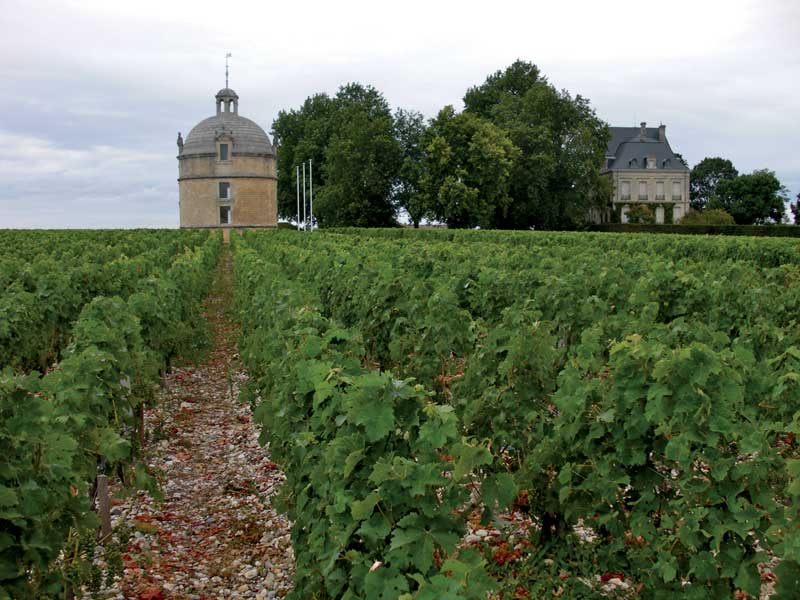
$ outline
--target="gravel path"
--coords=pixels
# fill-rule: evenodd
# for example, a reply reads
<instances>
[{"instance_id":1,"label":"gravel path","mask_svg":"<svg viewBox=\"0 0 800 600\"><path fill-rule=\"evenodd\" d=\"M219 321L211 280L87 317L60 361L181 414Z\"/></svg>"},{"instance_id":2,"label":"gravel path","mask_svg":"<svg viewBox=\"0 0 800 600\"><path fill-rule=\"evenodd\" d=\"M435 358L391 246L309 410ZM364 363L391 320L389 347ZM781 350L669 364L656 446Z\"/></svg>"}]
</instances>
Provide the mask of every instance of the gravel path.
<instances>
[{"instance_id":1,"label":"gravel path","mask_svg":"<svg viewBox=\"0 0 800 600\"><path fill-rule=\"evenodd\" d=\"M157 473L164 501L157 501L147 494L113 500L112 522L121 554L123 573L115 577L113 584L93 596L86 592L83 597L145 600L233 598L281 598L290 590L294 556L290 544L288 520L270 505L284 477L258 442L258 428L251 422L251 408L238 402L238 388L245 376L239 364L236 349L237 328L224 312L231 302L230 263L227 254L223 258L214 290L205 303L205 316L213 332L214 344L204 363L175 369L166 379L160 398L145 416L148 435L147 461L152 472ZM103 568L113 560L98 551L96 563Z\"/></svg>"}]
</instances>

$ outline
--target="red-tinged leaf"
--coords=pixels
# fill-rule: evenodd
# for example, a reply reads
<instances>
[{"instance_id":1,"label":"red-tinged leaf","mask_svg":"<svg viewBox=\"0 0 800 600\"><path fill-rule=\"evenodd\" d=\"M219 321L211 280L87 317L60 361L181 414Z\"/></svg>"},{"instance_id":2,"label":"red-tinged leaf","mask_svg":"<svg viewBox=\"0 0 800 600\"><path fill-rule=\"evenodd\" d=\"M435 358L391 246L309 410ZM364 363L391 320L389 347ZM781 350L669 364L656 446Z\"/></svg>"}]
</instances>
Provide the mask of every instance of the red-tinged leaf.
<instances>
[{"instance_id":1,"label":"red-tinged leaf","mask_svg":"<svg viewBox=\"0 0 800 600\"><path fill-rule=\"evenodd\" d=\"M165 600L166 597L162 589L155 588L150 588L138 593L137 600Z\"/></svg>"},{"instance_id":2,"label":"red-tinged leaf","mask_svg":"<svg viewBox=\"0 0 800 600\"><path fill-rule=\"evenodd\" d=\"M602 583L606 583L610 580L615 578L621 580L619 581L624 581L625 577L625 574L621 572L607 572L600 576L600 580Z\"/></svg>"},{"instance_id":3,"label":"red-tinged leaf","mask_svg":"<svg viewBox=\"0 0 800 600\"><path fill-rule=\"evenodd\" d=\"M142 514L134 517L134 521L142 523L151 523L153 520L153 516L149 514Z\"/></svg>"}]
</instances>

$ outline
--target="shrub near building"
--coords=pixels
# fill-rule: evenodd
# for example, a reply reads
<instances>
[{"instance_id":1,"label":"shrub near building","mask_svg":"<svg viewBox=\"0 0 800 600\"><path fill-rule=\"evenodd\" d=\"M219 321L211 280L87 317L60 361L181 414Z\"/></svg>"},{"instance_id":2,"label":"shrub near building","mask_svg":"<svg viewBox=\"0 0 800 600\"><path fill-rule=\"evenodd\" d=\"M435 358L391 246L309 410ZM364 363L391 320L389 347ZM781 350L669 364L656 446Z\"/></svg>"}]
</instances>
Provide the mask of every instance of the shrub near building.
<instances>
[{"instance_id":1,"label":"shrub near building","mask_svg":"<svg viewBox=\"0 0 800 600\"><path fill-rule=\"evenodd\" d=\"M633 224L654 224L656 221L655 216L651 208L644 204L635 204L630 207L627 214L628 223Z\"/></svg>"},{"instance_id":2,"label":"shrub near building","mask_svg":"<svg viewBox=\"0 0 800 600\"><path fill-rule=\"evenodd\" d=\"M682 218L679 222L680 225L735 225L735 221L729 213L722 209L709 209L705 210L696 210L689 213Z\"/></svg>"}]
</instances>

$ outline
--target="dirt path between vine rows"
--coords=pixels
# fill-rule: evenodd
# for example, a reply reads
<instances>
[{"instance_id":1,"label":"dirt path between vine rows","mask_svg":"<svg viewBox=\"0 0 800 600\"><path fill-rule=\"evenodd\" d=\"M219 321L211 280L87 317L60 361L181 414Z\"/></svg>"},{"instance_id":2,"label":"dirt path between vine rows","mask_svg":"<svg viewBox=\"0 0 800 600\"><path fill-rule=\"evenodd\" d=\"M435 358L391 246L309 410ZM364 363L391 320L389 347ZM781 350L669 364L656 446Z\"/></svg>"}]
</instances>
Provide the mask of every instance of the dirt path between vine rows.
<instances>
[{"instance_id":1,"label":"dirt path between vine rows","mask_svg":"<svg viewBox=\"0 0 800 600\"><path fill-rule=\"evenodd\" d=\"M220 598L262 599L283 597L291 587L293 556L289 536L289 522L270 505L284 477L258 442L258 427L252 423L250 407L238 401L238 387L246 377L239 363L236 345L237 327L226 312L232 301L232 271L229 253L226 249L216 274L214 286L204 305L204 315L212 332L213 346L202 363L174 369L166 378L165 385L154 407L145 413L148 436L146 455L149 468L157 475L164 498L158 502L145 493L113 499L112 518L122 571L118 571L112 583L93 596L85 592L84 598L151 600L204 600ZM104 559L98 551L97 563L103 568L114 562L113 551Z\"/></svg>"}]
</instances>

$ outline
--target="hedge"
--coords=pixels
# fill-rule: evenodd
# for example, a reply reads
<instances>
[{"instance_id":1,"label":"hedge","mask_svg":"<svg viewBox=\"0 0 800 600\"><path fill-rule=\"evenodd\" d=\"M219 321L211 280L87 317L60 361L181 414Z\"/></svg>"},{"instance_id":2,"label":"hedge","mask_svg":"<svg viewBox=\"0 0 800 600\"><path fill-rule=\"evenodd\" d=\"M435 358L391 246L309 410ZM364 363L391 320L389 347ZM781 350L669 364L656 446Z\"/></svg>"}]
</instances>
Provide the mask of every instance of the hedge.
<instances>
[{"instance_id":1,"label":"hedge","mask_svg":"<svg viewBox=\"0 0 800 600\"><path fill-rule=\"evenodd\" d=\"M627 233L654 233L687 234L749 236L784 237L800 237L800 227L788 225L677 225L655 224L602 224L589 226L588 230L596 232Z\"/></svg>"}]
</instances>

